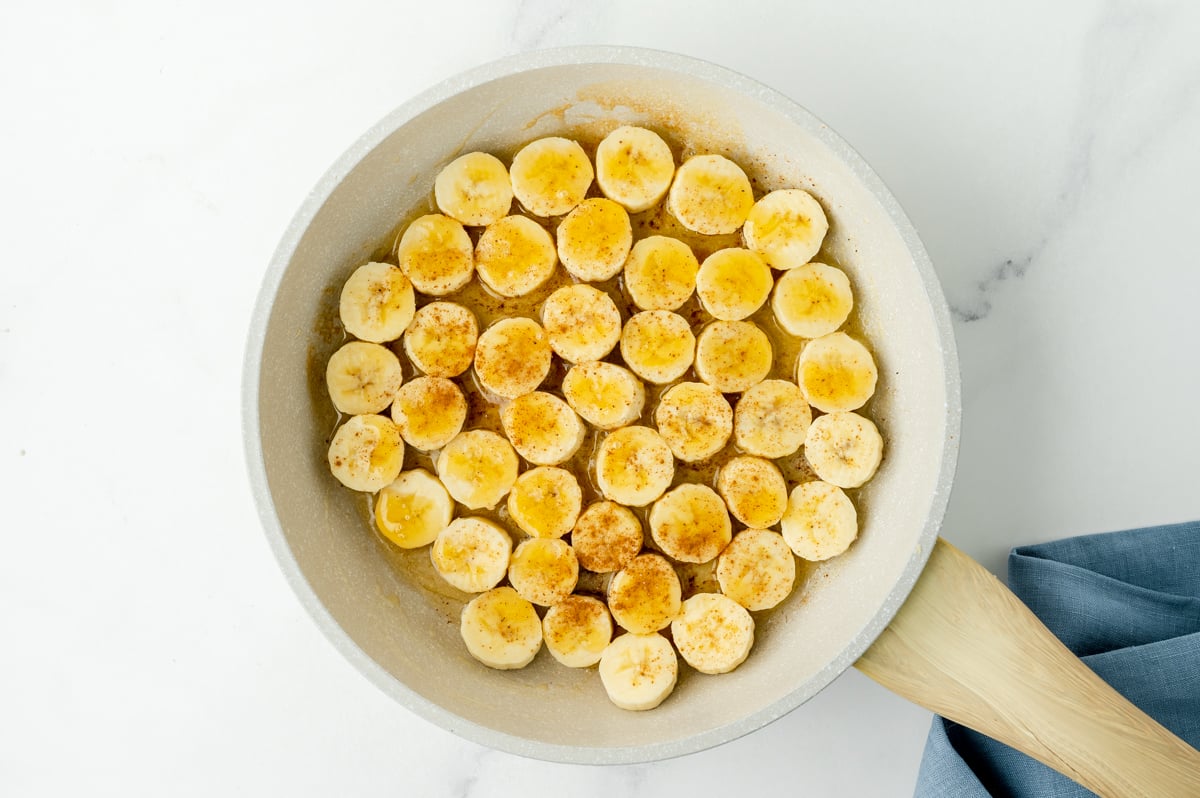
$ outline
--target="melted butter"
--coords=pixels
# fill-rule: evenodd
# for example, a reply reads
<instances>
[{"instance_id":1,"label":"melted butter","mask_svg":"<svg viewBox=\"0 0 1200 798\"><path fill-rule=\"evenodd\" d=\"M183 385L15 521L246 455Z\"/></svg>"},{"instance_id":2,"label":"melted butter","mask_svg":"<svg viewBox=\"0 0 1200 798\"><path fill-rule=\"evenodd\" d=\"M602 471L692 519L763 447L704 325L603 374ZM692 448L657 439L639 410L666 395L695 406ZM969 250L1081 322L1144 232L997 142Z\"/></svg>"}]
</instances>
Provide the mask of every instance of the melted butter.
<instances>
[{"instance_id":1,"label":"melted butter","mask_svg":"<svg viewBox=\"0 0 1200 798\"><path fill-rule=\"evenodd\" d=\"M409 550L394 546L375 529L372 497L362 504L363 523L370 528L397 579L416 585L449 622L457 623L462 607L472 597L448 585L433 569L427 547ZM545 284L524 297L506 298L494 294L475 277L467 286L447 297L417 296L417 308L438 300L458 302L476 314L481 332L494 322L507 317L528 317L540 321L542 303L556 289L577 282L559 265ZM316 408L329 407L323 370L330 354L347 339L338 317L338 296L348 272L325 288L309 354L309 387ZM704 235L687 230L665 209L665 201L646 211L630 215L634 241L654 234L674 237L688 244L701 262L716 250L741 246L740 232L726 235ZM795 380L796 360L806 341L786 332L775 319L768 301L748 318L766 333L774 350L769 379ZM503 435L498 405L469 370L454 380L465 394L469 408L463 429L486 429ZM828 576L823 564L797 559L796 587L779 607L754 613L759 624L779 622ZM583 493L583 508L603 498L595 482L595 457L603 433L588 426L584 441L574 458L560 466L576 475ZM733 457L743 454L731 440L723 449L704 461L693 463L676 462L672 487L691 481L715 488L718 470ZM437 212L431 188L426 200L410 210L369 259L396 264L395 245L406 227L419 216ZM685 599L694 594L719 590L713 571L714 562L698 565L676 564ZM503 500L493 509L471 510L456 504L454 517L479 516L493 520L509 532L515 545L526 537L511 520ZM801 452L776 460L790 489L797 483L817 479ZM624 324L636 310L619 275L609 281L589 283L614 299ZM559 134L578 140L593 162L597 143L616 123L577 129ZM597 574L581 568L576 593L604 599L610 574ZM695 335L713 318L703 309L694 293L677 312L688 321ZM653 417L662 393L676 383L661 386L645 383L646 399L643 414L633 423L656 428ZM779 187L760 163L741 163L751 178L756 200L765 193L761 186ZM562 397L561 382L569 366L556 356L547 379L537 389ZM423 468L436 475L433 455L406 446L404 469ZM646 551L660 552L649 532L648 507L630 508L642 524ZM681 145L670 129L659 129L679 162L698 151ZM389 344L403 365L405 382L419 375L404 353L401 340ZM867 344L856 307L841 330ZM544 219L528 213L515 201L511 212L529 216L553 235L561 218ZM813 260L841 268L839 260L824 246ZM624 366L618 346L603 360ZM493 153L508 163L518 148ZM678 381L700 381L692 367ZM343 418L336 415L327 427L329 438ZM594 181L587 197L603 196ZM467 228L474 244L483 229ZM862 514L856 490L847 491ZM872 417L870 401L860 412ZM726 395L732 407L738 395ZM887 378L880 370L880 387Z\"/></svg>"}]
</instances>

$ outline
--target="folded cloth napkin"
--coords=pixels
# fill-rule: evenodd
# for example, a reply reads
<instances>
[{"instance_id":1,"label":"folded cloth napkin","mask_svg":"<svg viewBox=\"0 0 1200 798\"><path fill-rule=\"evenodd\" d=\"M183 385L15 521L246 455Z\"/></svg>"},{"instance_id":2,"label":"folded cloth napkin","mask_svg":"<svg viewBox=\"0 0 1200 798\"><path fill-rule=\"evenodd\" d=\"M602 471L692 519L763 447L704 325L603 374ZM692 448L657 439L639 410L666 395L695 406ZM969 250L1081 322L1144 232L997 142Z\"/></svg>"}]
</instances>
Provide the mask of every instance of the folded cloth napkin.
<instances>
[{"instance_id":1,"label":"folded cloth napkin","mask_svg":"<svg viewBox=\"0 0 1200 798\"><path fill-rule=\"evenodd\" d=\"M1200 521L1180 524L1081 537L1013 549L1009 561L1009 587L1071 651L1124 696L1192 746L1200 749ZM1020 752L944 718L935 717L927 742L915 792L916 798L1079 798L1095 794Z\"/></svg>"}]
</instances>

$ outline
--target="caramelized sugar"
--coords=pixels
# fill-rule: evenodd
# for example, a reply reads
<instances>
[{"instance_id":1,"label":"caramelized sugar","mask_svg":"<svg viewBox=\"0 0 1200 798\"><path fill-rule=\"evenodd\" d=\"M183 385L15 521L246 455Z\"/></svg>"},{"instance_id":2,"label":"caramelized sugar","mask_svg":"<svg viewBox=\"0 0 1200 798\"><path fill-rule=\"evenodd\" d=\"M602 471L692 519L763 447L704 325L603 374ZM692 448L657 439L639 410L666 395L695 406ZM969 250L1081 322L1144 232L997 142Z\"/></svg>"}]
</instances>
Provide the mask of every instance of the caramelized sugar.
<instances>
[{"instance_id":1,"label":"caramelized sugar","mask_svg":"<svg viewBox=\"0 0 1200 798\"><path fill-rule=\"evenodd\" d=\"M365 495L361 504L363 521L375 533L381 550L399 580L416 585L450 622L456 623L462 607L472 596L449 586L432 568L427 548L402 550L387 542L373 526L373 497ZM417 307L439 300L460 303L476 314L481 332L494 322L508 317L527 317L539 321L542 304L555 289L578 282L559 265L546 283L526 296L507 298L494 294L476 278L453 295L435 298L417 294ZM323 370L328 357L346 338L338 319L337 297L347 273L324 293L316 332L321 344L309 350L309 385L316 407L328 407ZM652 235L666 235L687 242L700 261L716 250L742 245L740 233L709 236L687 230L660 205L631 217L634 241ZM768 301L748 319L761 328L771 341L775 357L768 379L795 380L795 363L805 341L786 332L775 320ZM454 379L467 397L468 413L463 429L487 429L503 434L498 407L469 371ZM584 507L602 498L595 481L595 455L603 433L588 426L587 437L574 458L560 466L575 473L582 490ZM716 488L716 474L724 463L741 453L731 439L724 449L706 460L693 463L676 462L674 485L692 481ZM761 623L770 615L802 602L822 574L823 564L798 560L796 588L785 602L773 610L754 613ZM677 564L685 598L699 592L717 592L713 562L699 565ZM395 244L412 219L437 211L431 189L428 199L406 215L371 260L395 263ZM775 460L790 486L816 478L801 452ZM636 311L619 275L609 281L589 283L608 294L618 306L623 325ZM524 537L502 503L492 510L470 510L458 504L454 516L478 515L496 521L514 537L514 545ZM604 598L609 576L581 569L577 593ZM677 312L688 320L696 335L711 319L694 294ZM646 402L642 416L634 423L651 427L660 396L668 387L646 383ZM538 389L562 397L561 382L569 366L556 355L549 375ZM578 140L594 163L595 147L607 131L582 130L561 134ZM433 456L407 446L404 469L423 468L436 475ZM771 181L752 165L743 163L754 187L756 200L765 193L760 185ZM389 345L402 362L406 382L419 374L407 359L400 340ZM643 525L646 549L658 551L649 533L648 508L631 508ZM525 214L553 234L561 218L544 219L527 213L514 201L513 213ZM856 309L842 329L859 340L865 341ZM665 131L658 130L672 147L678 165L687 151ZM841 268L840 263L825 245L814 260ZM624 366L618 345L604 360ZM692 368L679 381L700 381ZM474 244L482 228L467 228ZM509 163L514 151L494 153ZM587 196L602 196L594 182ZM848 491L861 511L856 491ZM737 394L725 396L735 407ZM870 415L871 402L863 412ZM328 426L331 437L336 424Z\"/></svg>"}]
</instances>

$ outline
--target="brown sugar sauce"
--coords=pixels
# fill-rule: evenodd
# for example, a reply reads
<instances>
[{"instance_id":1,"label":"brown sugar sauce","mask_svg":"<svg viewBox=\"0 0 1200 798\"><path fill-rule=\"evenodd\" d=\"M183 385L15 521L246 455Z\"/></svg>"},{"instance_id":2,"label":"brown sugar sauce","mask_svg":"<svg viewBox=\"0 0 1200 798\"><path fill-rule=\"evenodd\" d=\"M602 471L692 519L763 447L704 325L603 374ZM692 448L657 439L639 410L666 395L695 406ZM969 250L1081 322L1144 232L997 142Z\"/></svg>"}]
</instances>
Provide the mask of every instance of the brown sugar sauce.
<instances>
[{"instance_id":1,"label":"brown sugar sauce","mask_svg":"<svg viewBox=\"0 0 1200 798\"><path fill-rule=\"evenodd\" d=\"M461 608L472 596L450 586L433 569L427 547L405 550L392 545L374 527L373 496L363 495L361 505L363 521L377 538L378 546L398 579L418 586L449 622L457 624ZM462 304L477 316L480 332L500 319L525 316L541 323L541 307L548 296L558 288L578 282L559 264L545 284L523 297L507 298L494 294L475 276L465 287L442 298L415 293L418 308L437 300ZM650 235L666 235L686 242L700 261L719 249L742 246L741 233L710 236L687 231L665 208L665 200L649 210L630 215L634 242ZM775 354L768 379L795 380L795 363L805 341L784 331L774 318L769 301L748 318L767 334ZM328 403L323 378L327 356L345 340L337 314L337 290L334 286L322 298L322 314L316 330L325 345L324 358L314 351L309 362L310 385L315 401ZM498 404L481 388L472 369L453 379L467 398L468 412L463 429L487 429L503 435ZM583 492L583 508L603 498L595 481L595 454L604 434L588 425L585 440L574 457L559 466L574 473ZM723 449L702 462L687 463L676 460L672 486L691 481L715 488L717 472L729 459L742 453L731 439ZM777 608L753 613L760 626L775 613L803 603L822 575L822 564L798 559L795 589ZM717 592L714 561L698 565L675 563L685 599L699 592ZM405 216L370 260L396 264L395 245L408 224L419 216L438 212L431 190L427 200ZM527 536L510 520L504 499L493 509L471 510L457 503L454 517L481 516L499 523L513 538L514 545ZM641 417L633 423L656 428L653 419L661 394L679 381L700 381L692 367L677 382L661 386L644 381L646 400ZM620 312L622 325L637 311L619 274L612 280L588 283L610 295ZM797 483L816 478L801 452L775 460L791 489ZM581 568L576 593L604 599L610 574L598 574ZM703 309L694 293L676 312L688 320L695 335L713 318ZM588 128L558 134L578 141L594 164L596 147L606 132ZM561 383L569 365L556 356L548 376L538 389L563 398ZM406 446L404 470L422 468L436 475L435 455ZM774 183L760 165L739 162L750 178L757 199L767 192L761 186ZM669 130L655 129L670 145L677 164L696 151L685 147ZM401 361L406 382L420 374L410 363L399 340L388 345ZM650 536L647 518L649 507L631 508L643 526L645 550L660 551ZM526 215L553 234L562 218L540 218L524 211L515 200L510 212ZM856 308L842 329L858 339L865 340ZM814 260L842 268L825 244ZM618 345L602 360L625 366ZM516 149L492 152L509 164ZM467 227L474 245L483 228ZM587 197L603 197L594 180ZM725 394L735 408L738 394ZM858 508L857 491L848 491Z\"/></svg>"}]
</instances>

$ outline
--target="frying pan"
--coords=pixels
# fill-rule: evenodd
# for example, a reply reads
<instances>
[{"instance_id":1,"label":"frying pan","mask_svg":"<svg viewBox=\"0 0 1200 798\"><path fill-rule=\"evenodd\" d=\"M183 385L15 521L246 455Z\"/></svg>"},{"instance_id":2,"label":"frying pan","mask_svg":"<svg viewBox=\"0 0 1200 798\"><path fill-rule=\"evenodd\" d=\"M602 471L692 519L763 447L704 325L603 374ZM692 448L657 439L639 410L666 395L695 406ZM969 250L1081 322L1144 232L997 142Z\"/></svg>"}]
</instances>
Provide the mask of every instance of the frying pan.
<instances>
[{"instance_id":1,"label":"frying pan","mask_svg":"<svg viewBox=\"0 0 1200 798\"><path fill-rule=\"evenodd\" d=\"M244 428L251 482L268 537L288 579L315 621L346 658L401 705L467 738L509 752L556 761L599 764L650 761L694 752L751 732L802 704L852 664L912 701L1020 748L1103 795L1186 795L1200 785L1200 755L1117 695L1075 658L987 571L937 537L955 469L960 413L959 376L948 311L926 252L896 200L861 158L835 133L790 99L726 69L674 54L630 48L579 47L537 52L498 61L449 80L399 107L356 142L311 191L285 233L265 278L249 334L244 381ZM810 570L797 594L759 620L755 650L735 672L711 678L684 669L674 695L654 712L630 713L610 705L594 672L563 668L544 655L522 671L499 672L481 666L467 655L456 630L459 601L440 590L422 555L400 556L369 534L364 497L346 490L328 475L324 447L337 421L323 388L323 363L340 342L334 307L341 284L354 268L388 245L402 216L429 205L429 189L439 168L461 152L478 149L503 153L537 136L601 134L619 123L647 124L702 151L722 152L746 167L760 190L804 186L821 199L831 222L826 248L852 277L862 331L875 351L882 378L869 410L884 434L888 453L878 475L856 495L861 514L861 537L847 553Z\"/></svg>"}]
</instances>

